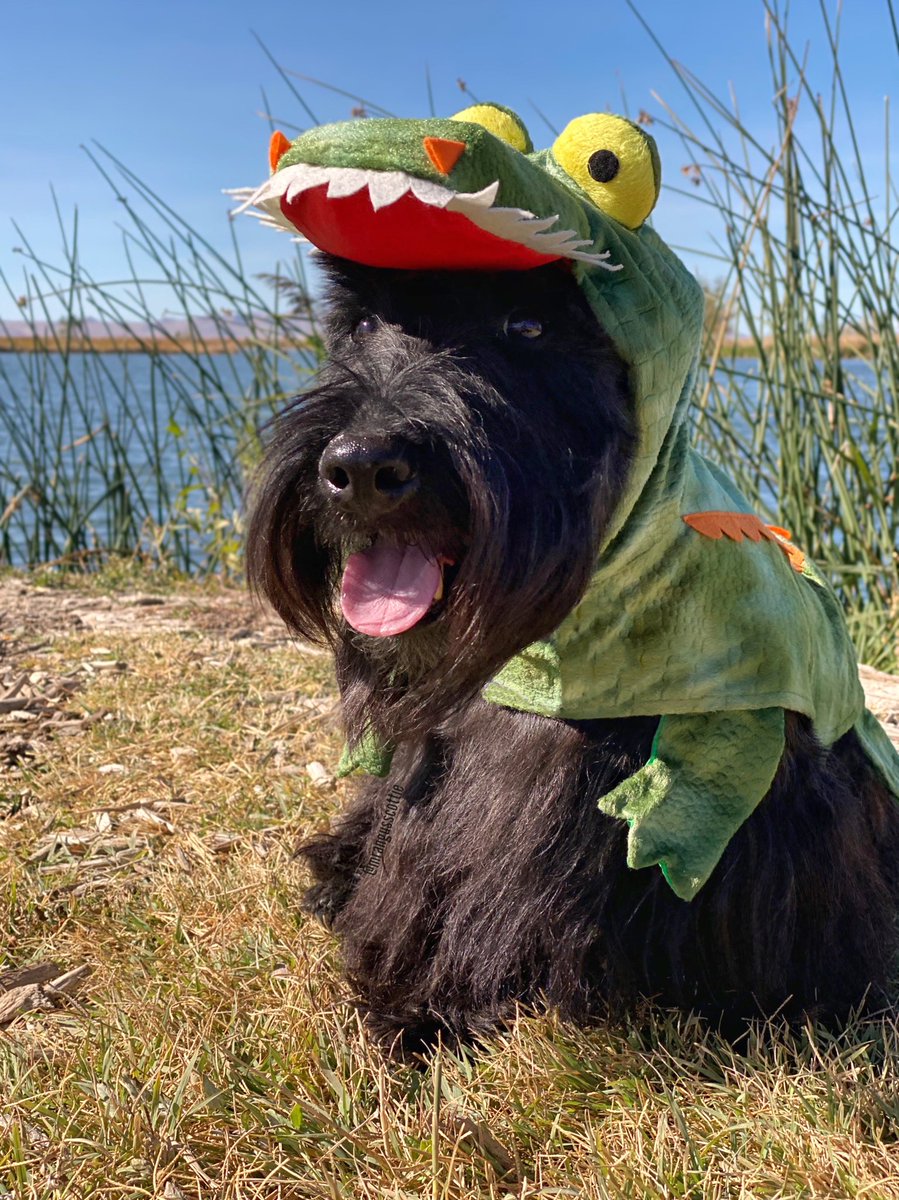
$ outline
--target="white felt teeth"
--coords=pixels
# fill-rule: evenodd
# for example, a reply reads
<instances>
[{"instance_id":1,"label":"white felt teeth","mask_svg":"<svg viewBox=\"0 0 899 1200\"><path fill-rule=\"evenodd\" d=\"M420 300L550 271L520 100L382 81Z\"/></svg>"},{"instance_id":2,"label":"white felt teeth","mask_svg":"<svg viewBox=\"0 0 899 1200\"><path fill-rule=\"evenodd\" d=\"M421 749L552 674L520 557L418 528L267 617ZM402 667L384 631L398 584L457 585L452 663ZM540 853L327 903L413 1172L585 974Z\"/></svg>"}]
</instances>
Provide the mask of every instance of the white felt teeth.
<instances>
[{"instance_id":1,"label":"white felt teeth","mask_svg":"<svg viewBox=\"0 0 899 1200\"><path fill-rule=\"evenodd\" d=\"M479 202L471 204L469 195L457 193L447 206L448 210L462 213L475 224L486 231L504 240L519 243L544 254L557 254L563 257L576 258L612 271L622 269L603 261L609 257L609 252L597 253L583 253L581 247L593 244L587 239L579 239L574 230L559 230L549 233L549 229L558 222L558 217L538 218L526 210L507 208L482 208Z\"/></svg>"},{"instance_id":2,"label":"white felt teeth","mask_svg":"<svg viewBox=\"0 0 899 1200\"><path fill-rule=\"evenodd\" d=\"M287 172L291 172L291 178L286 181L286 186L282 191L288 203L307 190L325 183L329 183L332 177L331 173L326 168L316 167L309 167L299 173L295 168L286 168ZM276 179L273 175L270 185Z\"/></svg>"},{"instance_id":3,"label":"white felt teeth","mask_svg":"<svg viewBox=\"0 0 899 1200\"><path fill-rule=\"evenodd\" d=\"M411 178L403 172L372 172L368 182L368 190L374 212L387 207L408 193L411 188Z\"/></svg>"},{"instance_id":4,"label":"white felt teeth","mask_svg":"<svg viewBox=\"0 0 899 1200\"><path fill-rule=\"evenodd\" d=\"M358 168L323 167L306 164L296 164L278 171L259 187L230 189L227 193L240 201L232 216L254 209L262 224L296 234L296 228L282 213L280 203L282 195L289 202L310 188L326 184L329 199L352 196L367 186L374 212L389 206L410 192L422 203L462 214L475 225L502 239L529 247L540 253L574 259L612 271L621 270L622 266L608 263L609 252L586 251L582 248L592 245L590 239L580 239L574 230L552 230L559 220L557 216L539 218L527 210L493 206L501 186L497 180L476 193L457 193L435 182L418 179L398 171L371 171Z\"/></svg>"},{"instance_id":5,"label":"white felt teeth","mask_svg":"<svg viewBox=\"0 0 899 1200\"><path fill-rule=\"evenodd\" d=\"M349 169L338 174L328 173L328 187L327 194L329 198L338 198L353 195L362 189L367 184L366 171Z\"/></svg>"},{"instance_id":6,"label":"white felt teeth","mask_svg":"<svg viewBox=\"0 0 899 1200\"><path fill-rule=\"evenodd\" d=\"M445 208L454 195L450 190L436 183L411 177L411 190L414 196L424 203L434 207Z\"/></svg>"},{"instance_id":7,"label":"white felt teeth","mask_svg":"<svg viewBox=\"0 0 899 1200\"><path fill-rule=\"evenodd\" d=\"M307 240L298 234L296 227L284 217L280 207L280 197L282 193L263 195L266 184L261 188L244 187L225 190L225 194L232 196L241 202L231 215L235 215L247 211L252 207L256 209L255 215L263 225L290 233L298 242Z\"/></svg>"},{"instance_id":8,"label":"white felt teeth","mask_svg":"<svg viewBox=\"0 0 899 1200\"><path fill-rule=\"evenodd\" d=\"M474 193L455 194L460 199L464 199L466 205L470 206L488 208L492 207L499 191L499 181L494 181L478 192ZM555 221L556 217L549 219Z\"/></svg>"}]
</instances>

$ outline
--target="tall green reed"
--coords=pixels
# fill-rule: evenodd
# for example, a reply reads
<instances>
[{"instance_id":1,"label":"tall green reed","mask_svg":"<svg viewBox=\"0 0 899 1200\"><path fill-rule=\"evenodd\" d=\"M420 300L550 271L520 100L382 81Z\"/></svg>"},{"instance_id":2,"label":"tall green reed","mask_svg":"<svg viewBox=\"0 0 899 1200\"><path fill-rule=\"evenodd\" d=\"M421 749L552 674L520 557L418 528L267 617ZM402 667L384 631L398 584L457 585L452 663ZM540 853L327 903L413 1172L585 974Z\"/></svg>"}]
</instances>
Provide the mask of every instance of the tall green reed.
<instances>
[{"instance_id":1,"label":"tall green reed","mask_svg":"<svg viewBox=\"0 0 899 1200\"><path fill-rule=\"evenodd\" d=\"M68 228L56 209L62 254L56 263L42 260L18 228L26 274L26 294L19 296L6 276L0 280L29 329L25 344L0 358L0 562L89 566L111 553L164 561L189 572L240 568L241 503L249 469L258 456L259 426L302 386L319 359L314 313L297 314L284 299L306 295L301 256L295 255L282 273L254 282L243 269L237 231L232 224L230 253L223 255L116 158L100 153L90 155L121 201L124 210L123 253L127 269L121 281L98 282L79 255L77 214ZM162 288L169 308L164 318L155 309ZM11 329L0 320L0 337Z\"/></svg>"},{"instance_id":2,"label":"tall green reed","mask_svg":"<svg viewBox=\"0 0 899 1200\"><path fill-rule=\"evenodd\" d=\"M810 78L807 63L795 50L781 6L765 6L773 120L769 143L742 121L735 97L725 102L682 66L665 55L684 92L687 115L656 97L664 114L657 123L680 136L694 186L673 189L715 208L720 217L721 317L707 328L696 407L696 439L706 454L725 465L762 512L791 531L795 539L830 575L845 601L861 656L877 666L899 666L899 324L899 190L890 165L890 98L883 102L883 176L871 178L860 147L855 113L841 68L839 10L834 18L821 3L818 45L827 49L822 78ZM884 37L896 28L892 7L884 10Z\"/></svg>"}]
</instances>

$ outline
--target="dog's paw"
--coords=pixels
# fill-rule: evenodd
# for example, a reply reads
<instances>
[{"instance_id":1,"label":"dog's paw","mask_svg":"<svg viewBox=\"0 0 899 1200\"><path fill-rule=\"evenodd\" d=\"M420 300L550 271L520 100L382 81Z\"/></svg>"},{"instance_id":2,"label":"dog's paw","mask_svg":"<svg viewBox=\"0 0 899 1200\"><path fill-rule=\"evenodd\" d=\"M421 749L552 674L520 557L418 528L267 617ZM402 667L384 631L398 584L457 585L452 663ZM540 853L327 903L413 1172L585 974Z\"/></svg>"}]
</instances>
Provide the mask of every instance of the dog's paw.
<instances>
[{"instance_id":1,"label":"dog's paw","mask_svg":"<svg viewBox=\"0 0 899 1200\"><path fill-rule=\"evenodd\" d=\"M346 885L337 886L332 882L316 884L306 890L301 901L301 909L331 930L340 912L348 901L352 888Z\"/></svg>"}]
</instances>

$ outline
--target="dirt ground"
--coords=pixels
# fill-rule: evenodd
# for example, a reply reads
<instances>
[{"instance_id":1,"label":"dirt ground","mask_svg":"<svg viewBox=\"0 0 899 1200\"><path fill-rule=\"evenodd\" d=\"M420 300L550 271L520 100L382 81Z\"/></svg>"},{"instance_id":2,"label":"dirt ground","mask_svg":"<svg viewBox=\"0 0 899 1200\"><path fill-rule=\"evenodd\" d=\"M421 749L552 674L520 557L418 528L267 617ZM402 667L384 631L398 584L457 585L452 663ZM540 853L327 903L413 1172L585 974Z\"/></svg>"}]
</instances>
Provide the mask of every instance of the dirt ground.
<instances>
[{"instance_id":1,"label":"dirt ground","mask_svg":"<svg viewBox=\"0 0 899 1200\"><path fill-rule=\"evenodd\" d=\"M197 633L214 645L236 643L264 649L290 642L278 616L254 604L245 592L236 588L204 590L194 588L158 594L136 591L107 594L34 585L17 578L0 579L0 771L24 758L41 757L54 737L74 735L108 715L102 710L87 711L73 709L70 699L100 674L127 671L127 663L110 655L101 643L107 636L112 640L171 634L174 639ZM72 637L89 640L89 653L60 663L57 647Z\"/></svg>"},{"instance_id":2,"label":"dirt ground","mask_svg":"<svg viewBox=\"0 0 899 1200\"><path fill-rule=\"evenodd\" d=\"M252 602L245 592L234 587L203 591L195 587L158 594L127 590L113 595L35 585L16 577L0 581L0 767L13 765L22 758L43 754L53 736L71 736L107 714L71 710L70 698L99 673L125 670L127 665L103 653L102 645L89 656L60 666L55 655L52 669L44 669L41 655L66 635L85 635L97 639L171 633L174 638L194 631L216 643L241 643L263 649L289 642L278 616ZM863 665L859 670L869 707L881 720L894 743L899 747L899 678Z\"/></svg>"}]
</instances>

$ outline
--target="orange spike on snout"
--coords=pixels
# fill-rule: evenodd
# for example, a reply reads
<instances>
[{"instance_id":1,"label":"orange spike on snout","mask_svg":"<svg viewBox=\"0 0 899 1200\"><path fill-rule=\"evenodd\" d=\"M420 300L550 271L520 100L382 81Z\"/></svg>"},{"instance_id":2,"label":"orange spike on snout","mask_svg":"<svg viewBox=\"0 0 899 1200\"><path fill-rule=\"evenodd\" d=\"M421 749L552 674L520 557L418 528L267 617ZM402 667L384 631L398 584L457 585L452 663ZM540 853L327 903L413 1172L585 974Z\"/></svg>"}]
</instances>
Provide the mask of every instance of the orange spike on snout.
<instances>
[{"instance_id":1,"label":"orange spike on snout","mask_svg":"<svg viewBox=\"0 0 899 1200\"><path fill-rule=\"evenodd\" d=\"M274 172L277 168L278 162L285 152L289 149L291 144L288 138L280 131L275 131L271 137L269 145L269 162L271 171Z\"/></svg>"},{"instance_id":2,"label":"orange spike on snout","mask_svg":"<svg viewBox=\"0 0 899 1200\"><path fill-rule=\"evenodd\" d=\"M462 142L435 137L424 137L423 146L431 162L440 173L447 175L451 172L466 148L466 144Z\"/></svg>"}]
</instances>

